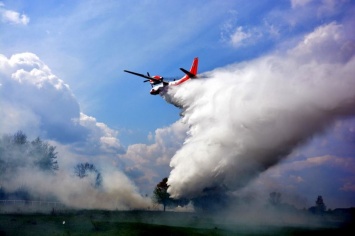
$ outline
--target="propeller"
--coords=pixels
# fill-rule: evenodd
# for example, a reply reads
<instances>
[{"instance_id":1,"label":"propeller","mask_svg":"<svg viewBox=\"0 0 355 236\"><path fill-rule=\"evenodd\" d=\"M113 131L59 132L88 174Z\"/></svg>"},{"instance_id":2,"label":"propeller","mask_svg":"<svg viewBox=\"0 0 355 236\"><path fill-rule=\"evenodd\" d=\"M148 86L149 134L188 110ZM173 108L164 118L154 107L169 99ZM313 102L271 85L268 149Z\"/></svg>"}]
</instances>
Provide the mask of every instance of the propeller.
<instances>
[{"instance_id":1,"label":"propeller","mask_svg":"<svg viewBox=\"0 0 355 236\"><path fill-rule=\"evenodd\" d=\"M165 82L162 77L162 79L157 79L150 76L149 72L147 72L147 75L142 74L126 70L123 71L137 76L139 76L147 79L142 82L154 81L159 83L161 82L165 85L169 84L167 83L169 82Z\"/></svg>"},{"instance_id":2,"label":"propeller","mask_svg":"<svg viewBox=\"0 0 355 236\"><path fill-rule=\"evenodd\" d=\"M149 73L150 72L147 72L147 76L150 77L151 77ZM142 82L147 82L151 80L145 80Z\"/></svg>"}]
</instances>

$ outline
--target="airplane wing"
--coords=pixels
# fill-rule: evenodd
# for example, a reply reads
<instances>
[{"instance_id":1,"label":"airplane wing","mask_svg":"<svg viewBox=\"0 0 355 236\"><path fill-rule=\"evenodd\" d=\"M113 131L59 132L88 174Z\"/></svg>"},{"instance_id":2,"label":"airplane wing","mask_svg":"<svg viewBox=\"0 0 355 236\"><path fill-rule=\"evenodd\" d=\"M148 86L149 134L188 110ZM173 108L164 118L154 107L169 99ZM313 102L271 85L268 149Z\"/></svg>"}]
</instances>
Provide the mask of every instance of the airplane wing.
<instances>
[{"instance_id":1,"label":"airplane wing","mask_svg":"<svg viewBox=\"0 0 355 236\"><path fill-rule=\"evenodd\" d=\"M145 78L149 80L151 80L157 82L161 82L160 80L150 77L146 75L130 71L126 70L123 71L137 76L139 76ZM148 81L143 81L146 82Z\"/></svg>"}]
</instances>

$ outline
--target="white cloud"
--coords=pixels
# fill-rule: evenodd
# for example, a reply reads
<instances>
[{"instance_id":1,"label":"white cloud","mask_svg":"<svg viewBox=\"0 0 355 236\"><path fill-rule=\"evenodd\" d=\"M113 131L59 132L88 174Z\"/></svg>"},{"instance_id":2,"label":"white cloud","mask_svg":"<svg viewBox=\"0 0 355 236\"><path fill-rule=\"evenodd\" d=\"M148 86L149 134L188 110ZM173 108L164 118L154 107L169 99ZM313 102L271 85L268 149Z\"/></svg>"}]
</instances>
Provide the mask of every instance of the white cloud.
<instances>
[{"instance_id":1,"label":"white cloud","mask_svg":"<svg viewBox=\"0 0 355 236\"><path fill-rule=\"evenodd\" d=\"M293 35L298 36L302 33L310 30L309 26L316 24L320 21L324 24L326 24L331 21L338 20L345 15L350 14L354 10L350 10L354 7L348 0L291 0L290 3L291 7L284 6L284 8L275 7L266 12L261 12L258 17L258 21L241 24L238 20L239 14L235 11L230 11L230 16L221 27L221 41L229 44L236 48L244 47L254 45L258 43L262 45L266 42L277 42L285 39L293 41L292 37ZM347 13L343 14L346 8ZM283 43L289 43L284 41Z\"/></svg>"},{"instance_id":2,"label":"white cloud","mask_svg":"<svg viewBox=\"0 0 355 236\"><path fill-rule=\"evenodd\" d=\"M231 11L231 17L227 20L224 23L221 27L220 32L220 38L222 42L230 45L235 48L238 48L255 45L261 40L278 38L280 35L280 30L276 23L269 22L267 18L263 19L263 24L259 25L254 25L250 26L242 25L238 24L237 19L237 14L235 11Z\"/></svg>"},{"instance_id":3,"label":"white cloud","mask_svg":"<svg viewBox=\"0 0 355 236\"><path fill-rule=\"evenodd\" d=\"M347 180L344 184L340 189L341 190L347 192L355 192L355 180L353 177L351 180Z\"/></svg>"},{"instance_id":4,"label":"white cloud","mask_svg":"<svg viewBox=\"0 0 355 236\"><path fill-rule=\"evenodd\" d=\"M289 178L293 181L297 183L305 182L304 181L304 179L300 176L291 175Z\"/></svg>"},{"instance_id":5,"label":"white cloud","mask_svg":"<svg viewBox=\"0 0 355 236\"><path fill-rule=\"evenodd\" d=\"M245 41L246 40L251 37L251 34L247 32L243 31L243 27L239 26L240 27L237 27L234 33L230 36L230 40L231 44L235 47L239 47L243 45Z\"/></svg>"},{"instance_id":6,"label":"white cloud","mask_svg":"<svg viewBox=\"0 0 355 236\"><path fill-rule=\"evenodd\" d=\"M34 54L30 53L15 54L8 59L4 55L0 56L0 83L4 86L1 86L1 101L2 105L0 109L4 114L3 118L0 122L0 127L9 127L8 119L13 119L11 123L19 124L23 124L18 127L24 127L23 131L27 132L31 129L30 135L36 136L39 135L41 136L46 135L51 138L60 139L52 128L56 126L68 131L76 125L71 120L79 115L79 105L69 88L64 82L51 73L50 69ZM37 117L36 123L32 121L28 124L26 121L28 117ZM37 130L33 130L33 124L37 124ZM15 114L21 114L21 116L10 117ZM9 112L4 109L9 109L13 112ZM13 132L17 130L7 130ZM5 129L1 129L2 134Z\"/></svg>"},{"instance_id":7,"label":"white cloud","mask_svg":"<svg viewBox=\"0 0 355 236\"><path fill-rule=\"evenodd\" d=\"M245 46L254 44L260 37L262 34L262 29L255 27L249 28L251 27L246 27L238 25L237 18L237 12L232 10L233 11L229 11L230 15L229 19L226 20L221 27L220 32L221 41L230 45L236 48L239 48ZM268 30L268 31L272 31L274 34L275 28L271 29L269 25Z\"/></svg>"},{"instance_id":8,"label":"white cloud","mask_svg":"<svg viewBox=\"0 0 355 236\"><path fill-rule=\"evenodd\" d=\"M119 155L120 159L127 164L126 173L132 177L137 184L145 191L152 191L151 187L156 185L162 178L167 177L169 170L169 163L172 157L181 146L186 137L187 126L179 120L173 124L167 127L157 129L155 132L153 144L134 144L129 146L125 154Z\"/></svg>"},{"instance_id":9,"label":"white cloud","mask_svg":"<svg viewBox=\"0 0 355 236\"><path fill-rule=\"evenodd\" d=\"M293 9L302 11L302 9L309 8L310 12L312 12L319 17L324 16L328 16L333 14L337 12L339 8L340 7L345 3L350 2L347 0L317 0L319 1L313 0L291 0L291 5Z\"/></svg>"},{"instance_id":10,"label":"white cloud","mask_svg":"<svg viewBox=\"0 0 355 236\"><path fill-rule=\"evenodd\" d=\"M305 24L311 20L315 20L324 19L323 22L327 22L329 19L329 17L339 16L340 14L344 14L344 9L347 8L347 10L353 8L351 1L345 0L291 0L292 9L284 15L284 19L292 24L290 25L298 25Z\"/></svg>"},{"instance_id":11,"label":"white cloud","mask_svg":"<svg viewBox=\"0 0 355 236\"><path fill-rule=\"evenodd\" d=\"M221 40L235 48L239 48L256 44L258 41L264 37L277 37L279 33L277 28L273 25L266 23L260 27L248 27L238 26L234 26L229 22L222 27L221 32Z\"/></svg>"},{"instance_id":12,"label":"white cloud","mask_svg":"<svg viewBox=\"0 0 355 236\"><path fill-rule=\"evenodd\" d=\"M152 161L159 165L168 165L172 156L175 152L181 145L186 136L187 127L180 121L178 121L168 127L156 129L154 138L155 142L152 144L135 144L131 145L127 148L127 152L120 158L126 158L134 161L138 164L149 163Z\"/></svg>"},{"instance_id":13,"label":"white cloud","mask_svg":"<svg viewBox=\"0 0 355 236\"><path fill-rule=\"evenodd\" d=\"M19 24L26 25L29 23L30 19L27 15L23 14L21 14L18 12L11 10L6 9L4 4L0 2L0 17L2 22L4 23L15 24Z\"/></svg>"},{"instance_id":14,"label":"white cloud","mask_svg":"<svg viewBox=\"0 0 355 236\"><path fill-rule=\"evenodd\" d=\"M4 56L0 54L0 65L1 101L1 106L0 110L2 117L0 122L1 134L6 133L13 133L20 129L31 136L38 136L55 140L61 143L75 143L77 150L84 150L90 147L88 150L98 152L105 152L109 153L117 151L122 151L122 147L117 137L118 132L109 128L106 124L99 122L93 117L88 116L80 112L80 107L78 102L67 84L53 74L48 66L43 62L34 53L23 53L13 55L8 59Z\"/></svg>"},{"instance_id":15,"label":"white cloud","mask_svg":"<svg viewBox=\"0 0 355 236\"><path fill-rule=\"evenodd\" d=\"M314 0L291 0L291 4L292 8L295 8L300 6L304 6L311 2L312 1Z\"/></svg>"},{"instance_id":16,"label":"white cloud","mask_svg":"<svg viewBox=\"0 0 355 236\"><path fill-rule=\"evenodd\" d=\"M290 51L297 56L299 56L301 60L305 60L307 56L307 58L314 58L318 60L327 61L347 61L354 55L355 51L355 44L353 40L354 35L352 35L352 32L348 32L346 26L339 24L335 22L331 22L331 23L321 26L316 29L311 33L305 36L302 42L299 43L297 47Z\"/></svg>"},{"instance_id":17,"label":"white cloud","mask_svg":"<svg viewBox=\"0 0 355 236\"><path fill-rule=\"evenodd\" d=\"M119 152L123 150L123 148L120 143L121 142L117 139L118 133L119 132L110 128L105 124L101 122L97 122L96 118L83 114L85 113L80 113L80 125L87 128L90 132L87 137L86 142L90 144L97 142L99 145L100 150L103 151L110 153L114 153Z\"/></svg>"},{"instance_id":18,"label":"white cloud","mask_svg":"<svg viewBox=\"0 0 355 236\"><path fill-rule=\"evenodd\" d=\"M355 174L355 159L351 157L345 158L347 157L339 157L328 155L324 155L326 156L319 156L306 158L305 160L299 160L282 164L280 167L279 171L281 171L284 173L291 171L301 171L312 168L319 167L323 167L327 166L335 168L335 167L339 168L343 171L346 171Z\"/></svg>"}]
</instances>

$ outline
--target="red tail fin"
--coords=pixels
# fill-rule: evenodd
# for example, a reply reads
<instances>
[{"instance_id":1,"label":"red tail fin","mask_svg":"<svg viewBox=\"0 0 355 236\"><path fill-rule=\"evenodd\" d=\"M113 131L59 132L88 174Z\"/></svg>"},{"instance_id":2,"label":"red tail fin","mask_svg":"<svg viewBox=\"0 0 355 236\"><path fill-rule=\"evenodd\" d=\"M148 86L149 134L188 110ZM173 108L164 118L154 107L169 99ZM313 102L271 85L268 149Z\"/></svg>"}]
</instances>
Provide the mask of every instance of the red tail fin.
<instances>
[{"instance_id":1,"label":"red tail fin","mask_svg":"<svg viewBox=\"0 0 355 236\"><path fill-rule=\"evenodd\" d=\"M180 68L180 70L181 70L191 78L195 78L197 74L198 66L198 58L196 58L198 57L194 58L192 65L190 69L190 71L184 70L186 69Z\"/></svg>"},{"instance_id":2,"label":"red tail fin","mask_svg":"<svg viewBox=\"0 0 355 236\"><path fill-rule=\"evenodd\" d=\"M194 74L195 76L197 75L198 67L198 57L197 57L195 58L194 58L190 71L190 73Z\"/></svg>"}]
</instances>

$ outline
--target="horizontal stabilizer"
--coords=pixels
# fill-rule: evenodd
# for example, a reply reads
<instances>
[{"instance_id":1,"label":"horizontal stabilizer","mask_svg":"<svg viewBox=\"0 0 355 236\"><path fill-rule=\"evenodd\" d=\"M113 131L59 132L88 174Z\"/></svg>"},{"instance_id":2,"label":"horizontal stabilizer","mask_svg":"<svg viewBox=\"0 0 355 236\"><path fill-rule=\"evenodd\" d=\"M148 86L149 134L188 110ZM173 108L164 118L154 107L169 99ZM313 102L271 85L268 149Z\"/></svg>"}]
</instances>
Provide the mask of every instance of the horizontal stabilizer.
<instances>
[{"instance_id":1,"label":"horizontal stabilizer","mask_svg":"<svg viewBox=\"0 0 355 236\"><path fill-rule=\"evenodd\" d=\"M191 73L191 72L184 69L185 68L180 68L180 70L184 72L186 74L191 78L195 78L197 76L195 74Z\"/></svg>"}]
</instances>

